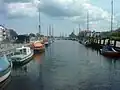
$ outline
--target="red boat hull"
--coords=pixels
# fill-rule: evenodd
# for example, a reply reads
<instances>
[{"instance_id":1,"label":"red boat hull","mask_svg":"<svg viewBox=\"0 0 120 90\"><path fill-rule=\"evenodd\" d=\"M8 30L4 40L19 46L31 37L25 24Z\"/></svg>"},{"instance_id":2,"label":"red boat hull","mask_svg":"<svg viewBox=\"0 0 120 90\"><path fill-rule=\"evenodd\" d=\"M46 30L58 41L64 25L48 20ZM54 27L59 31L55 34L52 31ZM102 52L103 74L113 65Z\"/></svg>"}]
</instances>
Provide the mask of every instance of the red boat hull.
<instances>
[{"instance_id":1,"label":"red boat hull","mask_svg":"<svg viewBox=\"0 0 120 90\"><path fill-rule=\"evenodd\" d=\"M120 53L118 52L105 52L101 54L108 57L120 57Z\"/></svg>"}]
</instances>

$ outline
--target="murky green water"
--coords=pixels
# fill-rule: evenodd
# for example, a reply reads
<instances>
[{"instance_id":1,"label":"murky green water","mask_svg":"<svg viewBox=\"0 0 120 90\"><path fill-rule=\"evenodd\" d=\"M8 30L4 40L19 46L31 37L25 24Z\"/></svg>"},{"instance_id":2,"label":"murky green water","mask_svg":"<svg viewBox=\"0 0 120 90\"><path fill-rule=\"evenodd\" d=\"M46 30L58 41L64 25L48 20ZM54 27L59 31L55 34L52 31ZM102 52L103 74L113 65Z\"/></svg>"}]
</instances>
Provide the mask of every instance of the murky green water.
<instances>
[{"instance_id":1,"label":"murky green water","mask_svg":"<svg viewBox=\"0 0 120 90\"><path fill-rule=\"evenodd\" d=\"M89 49L86 48L82 45L75 41L65 41L59 40L61 41L56 41L47 48L45 53L44 53L40 55L34 55L34 59L32 60L27 64L19 68L13 70L9 82L5 87L4 90L120 90L120 61L118 60L109 59L102 56L96 51Z\"/></svg>"}]
</instances>

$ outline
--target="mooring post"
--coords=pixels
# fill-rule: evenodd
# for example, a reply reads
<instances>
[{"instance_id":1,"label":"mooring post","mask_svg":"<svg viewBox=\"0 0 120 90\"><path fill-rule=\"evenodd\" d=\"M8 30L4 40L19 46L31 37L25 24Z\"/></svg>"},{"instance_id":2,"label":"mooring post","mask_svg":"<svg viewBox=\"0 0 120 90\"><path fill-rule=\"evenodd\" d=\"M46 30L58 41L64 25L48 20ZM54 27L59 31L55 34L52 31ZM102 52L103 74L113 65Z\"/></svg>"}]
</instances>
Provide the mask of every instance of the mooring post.
<instances>
[{"instance_id":1,"label":"mooring post","mask_svg":"<svg viewBox=\"0 0 120 90\"><path fill-rule=\"evenodd\" d=\"M109 38L108 43L110 46L110 40Z\"/></svg>"},{"instance_id":2,"label":"mooring post","mask_svg":"<svg viewBox=\"0 0 120 90\"><path fill-rule=\"evenodd\" d=\"M101 40L100 38L99 44L101 45Z\"/></svg>"},{"instance_id":3,"label":"mooring post","mask_svg":"<svg viewBox=\"0 0 120 90\"><path fill-rule=\"evenodd\" d=\"M116 40L114 40L114 47L116 47Z\"/></svg>"},{"instance_id":4,"label":"mooring post","mask_svg":"<svg viewBox=\"0 0 120 90\"><path fill-rule=\"evenodd\" d=\"M97 44L99 44L99 41L97 37Z\"/></svg>"}]
</instances>

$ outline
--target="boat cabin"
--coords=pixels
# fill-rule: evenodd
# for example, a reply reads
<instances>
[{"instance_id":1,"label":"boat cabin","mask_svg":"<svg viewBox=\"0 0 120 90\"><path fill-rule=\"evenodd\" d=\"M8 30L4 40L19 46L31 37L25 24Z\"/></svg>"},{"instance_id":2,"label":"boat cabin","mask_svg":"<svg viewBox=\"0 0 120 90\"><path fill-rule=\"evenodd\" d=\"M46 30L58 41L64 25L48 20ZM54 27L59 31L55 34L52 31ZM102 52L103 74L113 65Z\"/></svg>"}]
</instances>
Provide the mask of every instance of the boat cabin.
<instances>
[{"instance_id":1,"label":"boat cabin","mask_svg":"<svg viewBox=\"0 0 120 90\"><path fill-rule=\"evenodd\" d=\"M28 47L24 47L24 46L20 48L17 48L15 53L13 54L16 55L21 55L19 54L27 55L31 53L31 49Z\"/></svg>"}]
</instances>

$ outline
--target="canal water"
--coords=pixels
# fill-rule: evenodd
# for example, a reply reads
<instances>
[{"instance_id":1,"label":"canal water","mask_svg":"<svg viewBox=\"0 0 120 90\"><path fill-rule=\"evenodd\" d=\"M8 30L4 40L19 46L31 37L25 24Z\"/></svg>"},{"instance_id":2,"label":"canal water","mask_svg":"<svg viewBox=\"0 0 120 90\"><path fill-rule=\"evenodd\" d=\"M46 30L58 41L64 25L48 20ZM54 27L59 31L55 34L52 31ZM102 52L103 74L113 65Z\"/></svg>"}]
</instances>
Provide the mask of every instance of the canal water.
<instances>
[{"instance_id":1,"label":"canal water","mask_svg":"<svg viewBox=\"0 0 120 90\"><path fill-rule=\"evenodd\" d=\"M71 41L59 40L54 42L54 43L47 47L45 53L39 55L34 55L34 58L30 62L23 66L18 68L13 69L12 74L8 81L10 82L8 84L4 86L4 90L120 90L120 61L118 60L103 57L96 51L89 48L87 48L75 41Z\"/></svg>"}]
</instances>

